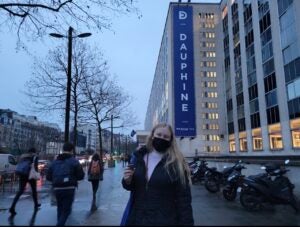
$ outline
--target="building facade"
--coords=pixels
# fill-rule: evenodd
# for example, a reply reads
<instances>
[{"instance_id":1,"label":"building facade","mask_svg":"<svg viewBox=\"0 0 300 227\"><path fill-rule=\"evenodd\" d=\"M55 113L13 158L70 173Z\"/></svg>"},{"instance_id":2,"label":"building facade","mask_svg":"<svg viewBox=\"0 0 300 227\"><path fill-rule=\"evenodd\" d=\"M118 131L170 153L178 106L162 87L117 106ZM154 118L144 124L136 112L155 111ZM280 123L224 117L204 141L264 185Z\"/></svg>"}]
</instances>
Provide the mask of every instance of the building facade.
<instances>
[{"instance_id":1,"label":"building facade","mask_svg":"<svg viewBox=\"0 0 300 227\"><path fill-rule=\"evenodd\" d=\"M31 147L35 147L38 151L42 152L46 152L46 143L55 140L60 140L61 134L60 129L58 125L46 122L38 121L37 117L33 116L27 116L19 114L17 112L7 109L0 109L0 123L1 127L0 140L0 148L5 152L11 152L15 154L20 154L24 152Z\"/></svg>"},{"instance_id":2,"label":"building facade","mask_svg":"<svg viewBox=\"0 0 300 227\"><path fill-rule=\"evenodd\" d=\"M177 141L185 156L207 154L256 155L297 155L297 151L300 147L300 71L299 47L300 29L298 20L300 15L300 1L286 0L224 0L219 3L170 3L153 82L145 122L145 129L149 131L156 122L169 122L174 128Z\"/></svg>"}]
</instances>

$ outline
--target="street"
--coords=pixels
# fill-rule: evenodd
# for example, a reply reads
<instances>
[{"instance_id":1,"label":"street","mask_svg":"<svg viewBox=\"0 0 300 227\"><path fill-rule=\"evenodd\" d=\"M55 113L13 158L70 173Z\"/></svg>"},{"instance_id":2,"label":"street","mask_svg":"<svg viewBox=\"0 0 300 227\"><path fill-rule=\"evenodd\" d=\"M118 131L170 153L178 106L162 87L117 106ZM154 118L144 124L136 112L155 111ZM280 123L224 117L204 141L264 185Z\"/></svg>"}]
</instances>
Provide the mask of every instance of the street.
<instances>
[{"instance_id":1,"label":"street","mask_svg":"<svg viewBox=\"0 0 300 227\"><path fill-rule=\"evenodd\" d=\"M216 194L209 193L202 184L192 185L192 202L195 225L233 225L238 226L245 225L249 226L264 225L276 225L280 226L295 225L300 225L300 215L295 213L293 209L289 206L277 205L279 206L270 206L259 212L247 212L241 205L238 197L234 202L229 202L224 199L221 192ZM123 170L122 163L117 163L115 168L106 168L104 174L104 181L100 182L99 190L97 196L97 201L98 209L94 211L90 211L92 198L91 192L92 190L90 183L86 179L80 182L78 189L76 192L76 198L73 205L73 210L66 224L67 225L99 226L104 225L119 225L123 211L126 205L130 193L126 191L121 187L121 181ZM15 193L7 192L1 192L0 209L0 225L4 226L11 225L56 225L56 206L51 206L49 191L49 184L46 184L39 188L39 197L42 204L41 208L35 214L33 211L33 202L30 194L25 194L19 201L16 207L17 215L10 219L8 209ZM295 172L299 173L299 167L291 167L293 173ZM296 196L300 197L298 185L296 184ZM249 165L248 169L256 170ZM214 165L221 166L220 162ZM214 163L208 163L212 167ZM291 177L292 182L295 183Z\"/></svg>"}]
</instances>

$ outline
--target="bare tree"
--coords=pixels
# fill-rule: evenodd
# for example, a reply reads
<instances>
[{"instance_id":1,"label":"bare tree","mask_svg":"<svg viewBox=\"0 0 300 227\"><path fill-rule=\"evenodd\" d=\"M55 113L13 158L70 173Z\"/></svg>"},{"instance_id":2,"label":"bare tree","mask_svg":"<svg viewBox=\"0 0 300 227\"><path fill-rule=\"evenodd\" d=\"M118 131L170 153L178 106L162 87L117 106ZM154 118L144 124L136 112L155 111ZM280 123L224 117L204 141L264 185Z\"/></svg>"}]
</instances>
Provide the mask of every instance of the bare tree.
<instances>
[{"instance_id":1,"label":"bare tree","mask_svg":"<svg viewBox=\"0 0 300 227\"><path fill-rule=\"evenodd\" d=\"M111 19L117 15L130 13L134 12L138 14L134 0L50 0L8 0L0 3L0 29L6 27L12 32L16 32L20 42L21 34L30 39L35 39L44 36L49 30L54 31L61 32L71 25L76 29L95 29L99 31L111 28Z\"/></svg>"},{"instance_id":2,"label":"bare tree","mask_svg":"<svg viewBox=\"0 0 300 227\"><path fill-rule=\"evenodd\" d=\"M67 57L64 45L50 52L49 53L45 60L36 60L32 78L24 84L26 89L25 93L30 99L30 103L26 103L26 107L32 111L38 113L46 113L46 114L59 112L62 116L65 108L66 92L67 68L66 62ZM73 72L71 84L71 110L74 115L73 119L74 121L74 132L73 141L76 146L77 142L77 130L78 120L83 107L87 104L87 100L79 85L82 81L84 77L95 77L94 73L98 73L106 67L106 61L103 60L102 53L95 48L91 48L79 39L73 47L72 64L72 72Z\"/></svg>"},{"instance_id":3,"label":"bare tree","mask_svg":"<svg viewBox=\"0 0 300 227\"><path fill-rule=\"evenodd\" d=\"M127 119L128 115L129 107L131 100L129 96L123 92L123 90L112 80L107 72L103 71L94 77L84 78L84 85L83 89L88 100L90 104L85 107L88 119L84 120L87 121L90 119L96 123L98 130L99 141L100 149L100 157L103 157L102 137L103 123L110 121L112 116L116 119L123 121L123 128L131 124L134 124L135 119L133 114L131 120Z\"/></svg>"}]
</instances>

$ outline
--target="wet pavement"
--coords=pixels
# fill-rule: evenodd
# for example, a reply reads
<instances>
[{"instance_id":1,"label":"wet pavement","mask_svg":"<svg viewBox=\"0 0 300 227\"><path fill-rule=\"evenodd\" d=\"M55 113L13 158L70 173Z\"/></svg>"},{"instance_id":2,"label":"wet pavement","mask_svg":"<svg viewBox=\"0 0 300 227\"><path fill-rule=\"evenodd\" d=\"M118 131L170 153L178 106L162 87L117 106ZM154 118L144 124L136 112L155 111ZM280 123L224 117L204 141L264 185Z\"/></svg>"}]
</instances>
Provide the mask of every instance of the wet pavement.
<instances>
[{"instance_id":1,"label":"wet pavement","mask_svg":"<svg viewBox=\"0 0 300 227\"><path fill-rule=\"evenodd\" d=\"M290 206L285 206L281 205L275 206L268 206L263 210L259 212L247 212L241 205L238 198L234 202L229 202L224 199L221 192L214 194L208 192L202 184L192 185L192 202L195 225L216 226L224 225L237 226L256 226L260 225L267 226L285 226L289 225L300 226L300 214L296 214ZM72 212L66 224L66 225L87 226L114 226L120 224L121 217L130 193L123 189L121 185L121 181L123 170L122 163L117 163L115 168L105 168L104 177L104 181L100 182L99 188L96 200L98 210L91 210L92 204L92 189L90 183L86 178L80 182L76 194ZM9 217L8 209L14 197L14 193L8 192L0 192L0 225L4 226L11 225L20 225L24 226L33 225L56 225L56 206L51 205L51 199L49 195L49 184L44 184L39 190L39 197L42 204L41 208L35 214L33 211L33 202L30 193L30 189L19 201L16 207L17 215L12 218ZM297 188L296 195L300 197L299 191L300 171L300 167L292 167L291 173L291 179ZM261 172L259 166L251 165L247 170L249 174L253 174L257 171ZM216 166L221 169L224 163L209 163L209 166Z\"/></svg>"}]
</instances>

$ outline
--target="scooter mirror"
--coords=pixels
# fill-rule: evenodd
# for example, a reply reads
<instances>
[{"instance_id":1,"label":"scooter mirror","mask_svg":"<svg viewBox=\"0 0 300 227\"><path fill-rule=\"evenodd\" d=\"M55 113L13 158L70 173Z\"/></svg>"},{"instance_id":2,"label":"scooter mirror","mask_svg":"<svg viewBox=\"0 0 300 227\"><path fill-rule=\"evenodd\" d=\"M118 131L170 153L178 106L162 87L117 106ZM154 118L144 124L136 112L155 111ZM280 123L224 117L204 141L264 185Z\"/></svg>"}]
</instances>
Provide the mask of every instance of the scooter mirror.
<instances>
[{"instance_id":1,"label":"scooter mirror","mask_svg":"<svg viewBox=\"0 0 300 227\"><path fill-rule=\"evenodd\" d=\"M242 163L242 160L239 160L239 163Z\"/></svg>"},{"instance_id":2,"label":"scooter mirror","mask_svg":"<svg viewBox=\"0 0 300 227\"><path fill-rule=\"evenodd\" d=\"M288 159L286 161L285 159L285 164L287 164L291 161Z\"/></svg>"},{"instance_id":3,"label":"scooter mirror","mask_svg":"<svg viewBox=\"0 0 300 227\"><path fill-rule=\"evenodd\" d=\"M264 166L262 166L261 169L265 170L267 168Z\"/></svg>"}]
</instances>

